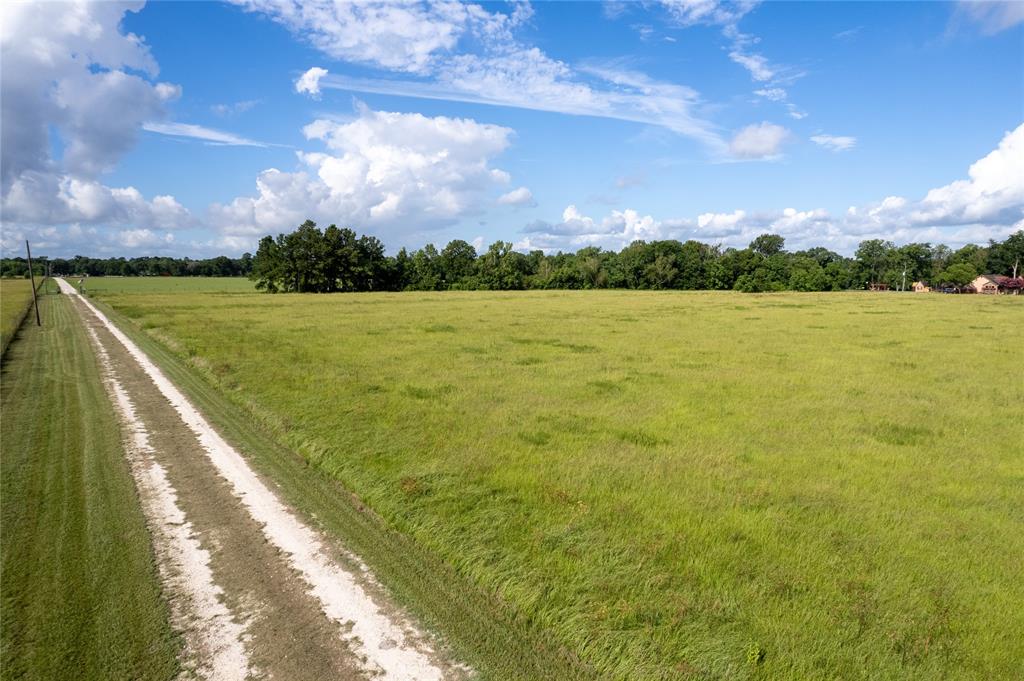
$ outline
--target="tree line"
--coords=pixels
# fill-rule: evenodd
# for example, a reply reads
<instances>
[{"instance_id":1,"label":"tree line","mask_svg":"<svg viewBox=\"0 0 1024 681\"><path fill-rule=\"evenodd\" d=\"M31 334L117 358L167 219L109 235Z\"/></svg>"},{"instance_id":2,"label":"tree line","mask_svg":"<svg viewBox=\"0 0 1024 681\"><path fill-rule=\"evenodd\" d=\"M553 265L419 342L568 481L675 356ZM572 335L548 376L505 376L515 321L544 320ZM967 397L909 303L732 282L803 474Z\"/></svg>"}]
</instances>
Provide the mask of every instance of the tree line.
<instances>
[{"instance_id":1,"label":"tree line","mask_svg":"<svg viewBox=\"0 0 1024 681\"><path fill-rule=\"evenodd\" d=\"M115 257L104 259L87 257L79 255L69 259L59 258L33 257L33 266L36 276L42 276L49 272L55 276L87 275L96 276L247 276L252 272L252 254L246 253L238 259L221 256L208 259L197 259L147 256L131 258ZM0 259L0 277L28 277L28 266L25 258L16 257Z\"/></svg>"},{"instance_id":2,"label":"tree line","mask_svg":"<svg viewBox=\"0 0 1024 681\"><path fill-rule=\"evenodd\" d=\"M292 233L264 237L259 243L250 275L258 289L274 292L395 291L562 289L621 288L636 289L705 289L756 292L791 290L812 291L863 289L874 283L896 288L920 279L935 285L963 286L981 273L1010 274L1015 262L1024 263L1024 230L1015 233L1002 242L991 241L987 247L968 245L954 251L946 246L916 243L899 246L884 240L863 241L852 259L822 247L793 252L785 251L785 238L775 234L758 235L745 249L725 248L692 240L636 241L617 252L589 246L572 253L517 252L509 242L497 241L480 254L465 240L453 240L439 251L432 243L412 252L404 248L389 257L379 239L332 225L323 230L308 220Z\"/></svg>"},{"instance_id":3,"label":"tree line","mask_svg":"<svg viewBox=\"0 0 1024 681\"><path fill-rule=\"evenodd\" d=\"M630 288L635 289L704 289L755 292L791 290L810 291L861 289L880 283L894 289L920 280L935 286L963 286L980 274L1012 274L1015 263L1024 270L1024 229L984 247L971 244L955 250L941 244L915 243L898 246L886 240L863 240L852 259L822 247L788 252L782 235L760 234L745 249L725 248L692 240L637 241L616 252L590 246L571 253L517 252L509 242L497 241L480 254L469 242L454 239L439 251L432 243L412 252L404 248L389 257L381 240L332 225L322 230L308 220L291 233L261 238L256 255L202 259L161 257L111 258L34 258L35 274L110 276L249 276L259 289L274 292L401 291ZM0 276L28 277L27 262L21 257L0 260Z\"/></svg>"}]
</instances>

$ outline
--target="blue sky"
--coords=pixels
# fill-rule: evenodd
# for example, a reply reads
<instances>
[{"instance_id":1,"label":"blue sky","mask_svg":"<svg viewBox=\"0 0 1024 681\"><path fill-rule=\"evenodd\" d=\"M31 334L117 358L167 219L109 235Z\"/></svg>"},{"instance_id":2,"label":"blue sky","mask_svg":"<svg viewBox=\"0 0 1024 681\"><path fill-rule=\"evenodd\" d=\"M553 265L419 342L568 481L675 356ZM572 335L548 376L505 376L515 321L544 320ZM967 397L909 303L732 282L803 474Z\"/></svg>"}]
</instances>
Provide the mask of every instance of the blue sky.
<instances>
[{"instance_id":1,"label":"blue sky","mask_svg":"<svg viewBox=\"0 0 1024 681\"><path fill-rule=\"evenodd\" d=\"M482 245L502 238L526 249L620 248L634 239L678 238L741 246L765 230L783 234L792 249L821 244L848 254L866 237L959 244L1003 237L1024 225L1024 3L756 2L723 3L712 0L657 2L346 4L253 0L243 3L7 3L2 11L3 250L13 254L27 237L50 255L230 254L252 251L261 235L289 231L308 217L380 236L391 250L460 238Z\"/></svg>"}]
</instances>

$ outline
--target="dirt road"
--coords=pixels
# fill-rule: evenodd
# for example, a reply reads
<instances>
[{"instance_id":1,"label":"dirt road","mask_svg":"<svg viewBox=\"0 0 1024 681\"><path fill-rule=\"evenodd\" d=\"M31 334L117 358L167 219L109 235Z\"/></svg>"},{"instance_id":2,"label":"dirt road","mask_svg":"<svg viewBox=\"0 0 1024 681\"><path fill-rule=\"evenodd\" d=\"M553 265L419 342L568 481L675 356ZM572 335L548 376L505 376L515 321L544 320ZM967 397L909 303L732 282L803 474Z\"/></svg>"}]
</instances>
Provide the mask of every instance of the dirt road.
<instances>
[{"instance_id":1,"label":"dirt road","mask_svg":"<svg viewBox=\"0 0 1024 681\"><path fill-rule=\"evenodd\" d=\"M430 639L392 602L361 561L305 522L277 498L270 484L255 473L240 453L230 446L137 346L68 283L58 279L62 292L70 296L92 339L111 399L122 422L126 452L146 516L175 627L184 636L183 666L187 674L207 679L356 679L437 680L466 678L468 670L437 655Z\"/></svg>"}]
</instances>

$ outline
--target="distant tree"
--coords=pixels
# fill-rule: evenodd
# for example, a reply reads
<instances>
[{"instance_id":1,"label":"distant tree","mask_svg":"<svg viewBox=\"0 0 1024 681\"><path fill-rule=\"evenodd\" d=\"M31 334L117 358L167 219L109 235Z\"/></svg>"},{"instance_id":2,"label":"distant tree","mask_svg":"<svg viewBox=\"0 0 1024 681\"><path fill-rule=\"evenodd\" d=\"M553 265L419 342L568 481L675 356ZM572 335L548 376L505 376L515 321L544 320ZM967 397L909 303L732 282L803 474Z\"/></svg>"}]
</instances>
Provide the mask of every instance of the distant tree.
<instances>
[{"instance_id":1,"label":"distant tree","mask_svg":"<svg viewBox=\"0 0 1024 681\"><path fill-rule=\"evenodd\" d=\"M763 262L763 258L752 250L748 248L739 250L735 249L727 249L715 263L709 276L709 287L721 290L728 290L736 288L737 282L745 275L751 275ZM745 282L744 286L750 286L749 282Z\"/></svg>"},{"instance_id":2,"label":"distant tree","mask_svg":"<svg viewBox=\"0 0 1024 681\"><path fill-rule=\"evenodd\" d=\"M889 267L891 254L895 247L893 243L878 239L862 241L854 255L869 283L881 282L884 274Z\"/></svg>"},{"instance_id":3,"label":"distant tree","mask_svg":"<svg viewBox=\"0 0 1024 681\"><path fill-rule=\"evenodd\" d=\"M411 258L408 253L406 248L402 247L393 258L387 258L386 263L384 288L391 291L399 291L404 290L408 287L411 274Z\"/></svg>"},{"instance_id":4,"label":"distant tree","mask_svg":"<svg viewBox=\"0 0 1024 681\"><path fill-rule=\"evenodd\" d=\"M575 264L577 279L580 288L591 289L608 287L609 274L605 266L608 259L608 254L603 253L599 247L586 247L577 252L574 257L567 259Z\"/></svg>"},{"instance_id":5,"label":"distant tree","mask_svg":"<svg viewBox=\"0 0 1024 681\"><path fill-rule=\"evenodd\" d=\"M974 270L980 273L986 268L988 257L988 249L974 244L968 244L953 252L949 260L950 265L959 263L968 264L972 266Z\"/></svg>"},{"instance_id":6,"label":"distant tree","mask_svg":"<svg viewBox=\"0 0 1024 681\"><path fill-rule=\"evenodd\" d=\"M327 288L324 272L327 256L323 235L312 220L306 220L297 230L285 236L283 240L283 256L287 265L290 290L297 292L325 292Z\"/></svg>"},{"instance_id":7,"label":"distant tree","mask_svg":"<svg viewBox=\"0 0 1024 681\"><path fill-rule=\"evenodd\" d=\"M816 259L805 256L795 256L790 263L790 274L788 284L789 289L797 291L822 291L828 289L830 283L825 271Z\"/></svg>"},{"instance_id":8,"label":"distant tree","mask_svg":"<svg viewBox=\"0 0 1024 681\"><path fill-rule=\"evenodd\" d=\"M713 247L693 240L689 240L682 244L677 255L677 265L679 269L679 275L676 281L676 287L681 289L694 290L706 288L706 278L707 264L717 256L717 250Z\"/></svg>"},{"instance_id":9,"label":"distant tree","mask_svg":"<svg viewBox=\"0 0 1024 681\"><path fill-rule=\"evenodd\" d=\"M657 254L653 262L646 267L644 273L644 279L647 285L646 288L656 289L666 289L673 288L674 284L679 272L675 265L676 263L675 257L671 254Z\"/></svg>"},{"instance_id":10,"label":"distant tree","mask_svg":"<svg viewBox=\"0 0 1024 681\"><path fill-rule=\"evenodd\" d=\"M486 252L478 260L478 275L481 285L485 288L495 290L515 290L524 288L529 268L529 263L526 256L513 250L513 244L509 242L498 241L490 245Z\"/></svg>"},{"instance_id":11,"label":"distant tree","mask_svg":"<svg viewBox=\"0 0 1024 681\"><path fill-rule=\"evenodd\" d=\"M978 271L972 264L965 262L961 262L950 265L939 276L939 283L948 285L959 286L963 286L974 280L978 275Z\"/></svg>"},{"instance_id":12,"label":"distant tree","mask_svg":"<svg viewBox=\"0 0 1024 681\"><path fill-rule=\"evenodd\" d=\"M1011 275L1016 264L1018 277L1024 273L1024 230L1019 230L1012 234L1003 242L990 241L987 254L986 269L987 273Z\"/></svg>"},{"instance_id":13,"label":"distant tree","mask_svg":"<svg viewBox=\"0 0 1024 681\"><path fill-rule=\"evenodd\" d=\"M782 252L784 247L785 239L780 235L766 233L758 236L750 243L749 248L756 253L766 258Z\"/></svg>"},{"instance_id":14,"label":"distant tree","mask_svg":"<svg viewBox=\"0 0 1024 681\"><path fill-rule=\"evenodd\" d=\"M734 285L734 290L749 293L758 293L772 291L772 282L766 268L759 268L748 274L744 274L738 277Z\"/></svg>"},{"instance_id":15,"label":"distant tree","mask_svg":"<svg viewBox=\"0 0 1024 681\"><path fill-rule=\"evenodd\" d=\"M335 224L331 224L324 231L322 238L322 261L320 272L323 279L322 289L327 292L354 290L352 284L352 261L356 256L354 246L355 234L351 230L339 229Z\"/></svg>"},{"instance_id":16,"label":"distant tree","mask_svg":"<svg viewBox=\"0 0 1024 681\"><path fill-rule=\"evenodd\" d=\"M943 244L939 244L932 248L930 269L929 270L928 281L933 282L938 282L940 274L950 262L952 255L952 250L947 246Z\"/></svg>"},{"instance_id":17,"label":"distant tree","mask_svg":"<svg viewBox=\"0 0 1024 681\"><path fill-rule=\"evenodd\" d=\"M808 257L813 259L823 268L834 263L843 262L846 258L824 247L813 247L804 251L799 251L794 255Z\"/></svg>"},{"instance_id":18,"label":"distant tree","mask_svg":"<svg viewBox=\"0 0 1024 681\"><path fill-rule=\"evenodd\" d=\"M891 283L894 285L903 284L903 272L906 271L906 285L908 286L914 281L925 280L930 276L932 261L932 246L927 243L910 243L896 249L895 254L896 268L899 272L899 280Z\"/></svg>"},{"instance_id":19,"label":"distant tree","mask_svg":"<svg viewBox=\"0 0 1024 681\"><path fill-rule=\"evenodd\" d=\"M356 280L359 291L370 291L386 288L383 284L387 268L384 245L376 236L364 235L357 240L358 266Z\"/></svg>"},{"instance_id":20,"label":"distant tree","mask_svg":"<svg viewBox=\"0 0 1024 681\"><path fill-rule=\"evenodd\" d=\"M636 289L647 288L645 276L645 269L654 262L655 254L646 242L642 240L637 240L625 247L619 254L619 265L620 271L619 286Z\"/></svg>"},{"instance_id":21,"label":"distant tree","mask_svg":"<svg viewBox=\"0 0 1024 681\"><path fill-rule=\"evenodd\" d=\"M448 288L459 285L474 275L477 256L476 249L469 243L463 240L452 240L440 253L439 265L442 283Z\"/></svg>"},{"instance_id":22,"label":"distant tree","mask_svg":"<svg viewBox=\"0 0 1024 681\"><path fill-rule=\"evenodd\" d=\"M265 290L270 293L277 293L281 288L281 284L286 272L279 241L268 235L260 240L256 254L253 260L253 267L250 277L255 283L255 287L259 290Z\"/></svg>"},{"instance_id":23,"label":"distant tree","mask_svg":"<svg viewBox=\"0 0 1024 681\"><path fill-rule=\"evenodd\" d=\"M839 261L830 263L823 268L828 282L826 290L837 291L857 288L861 282L858 283L856 263L849 259L843 259Z\"/></svg>"},{"instance_id":24,"label":"distant tree","mask_svg":"<svg viewBox=\"0 0 1024 681\"><path fill-rule=\"evenodd\" d=\"M433 244L428 244L421 249L412 254L411 260L410 275L407 289L424 291L431 290L439 290L442 285L442 273L439 253Z\"/></svg>"}]
</instances>

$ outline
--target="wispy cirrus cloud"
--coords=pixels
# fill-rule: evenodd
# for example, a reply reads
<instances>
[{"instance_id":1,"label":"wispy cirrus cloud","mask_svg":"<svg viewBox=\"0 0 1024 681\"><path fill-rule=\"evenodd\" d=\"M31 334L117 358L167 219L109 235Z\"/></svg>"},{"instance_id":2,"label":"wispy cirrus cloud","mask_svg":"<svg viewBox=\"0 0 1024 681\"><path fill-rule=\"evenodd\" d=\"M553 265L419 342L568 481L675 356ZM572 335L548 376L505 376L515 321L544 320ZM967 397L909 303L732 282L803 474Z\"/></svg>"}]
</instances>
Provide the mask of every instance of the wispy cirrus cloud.
<instances>
[{"instance_id":1,"label":"wispy cirrus cloud","mask_svg":"<svg viewBox=\"0 0 1024 681\"><path fill-rule=\"evenodd\" d=\"M761 4L760 0L740 0L733 2L722 0L662 0L662 4L670 18L677 26L684 27L699 25L720 27L722 34L730 43L728 54L729 59L746 70L759 88L754 91L754 95L785 105L789 117L800 120L808 114L790 101L786 87L804 75L802 71L772 61L756 48L761 39L740 30L739 22Z\"/></svg>"},{"instance_id":2,"label":"wispy cirrus cloud","mask_svg":"<svg viewBox=\"0 0 1024 681\"><path fill-rule=\"evenodd\" d=\"M983 34L991 35L1011 28L1024 22L1024 2L1013 0L998 1L994 0L960 0L951 19L951 28L968 23L977 26Z\"/></svg>"},{"instance_id":3,"label":"wispy cirrus cloud","mask_svg":"<svg viewBox=\"0 0 1024 681\"><path fill-rule=\"evenodd\" d=\"M275 146L281 146L249 139L230 132L215 129L199 125L176 122L147 122L142 125L142 129L148 132L174 137L193 139L215 145L264 147Z\"/></svg>"},{"instance_id":4,"label":"wispy cirrus cloud","mask_svg":"<svg viewBox=\"0 0 1024 681\"><path fill-rule=\"evenodd\" d=\"M856 146L857 141L856 137L850 136L838 136L820 134L809 137L811 141L824 148L834 152L848 151Z\"/></svg>"},{"instance_id":5,"label":"wispy cirrus cloud","mask_svg":"<svg viewBox=\"0 0 1024 681\"><path fill-rule=\"evenodd\" d=\"M698 93L684 85L655 80L639 72L618 66L570 65L516 38L516 29L529 20L533 10L525 3L514 4L510 12L494 11L470 3L408 3L369 2L356 4L325 2L298 3L251 0L239 4L274 19L330 57L371 66L393 75L357 78L327 73L320 65L308 70L296 83L296 90L316 97L325 88L464 102L615 119L660 126L697 140L716 155L728 149L717 127L700 114L702 104Z\"/></svg>"},{"instance_id":6,"label":"wispy cirrus cloud","mask_svg":"<svg viewBox=\"0 0 1024 681\"><path fill-rule=\"evenodd\" d=\"M863 26L858 26L835 33L832 37L836 40L852 40L863 30Z\"/></svg>"},{"instance_id":7,"label":"wispy cirrus cloud","mask_svg":"<svg viewBox=\"0 0 1024 681\"><path fill-rule=\"evenodd\" d=\"M223 103L212 105L209 109L215 114L222 117L229 117L241 114L250 111L259 104L261 100L255 99L245 100L229 103Z\"/></svg>"},{"instance_id":8,"label":"wispy cirrus cloud","mask_svg":"<svg viewBox=\"0 0 1024 681\"><path fill-rule=\"evenodd\" d=\"M439 74L435 80L419 80L376 78L359 78L338 74L327 74L319 77L317 88L462 102L622 120L658 126L698 140L713 154L723 154L727 148L716 126L694 113L701 105L699 94L689 87L654 80L639 72L612 65L599 66L592 64L574 69L553 60L535 48L482 60L474 58L455 61L450 70ZM582 80L589 75L592 83Z\"/></svg>"},{"instance_id":9,"label":"wispy cirrus cloud","mask_svg":"<svg viewBox=\"0 0 1024 681\"><path fill-rule=\"evenodd\" d=\"M662 0L662 4L677 23L683 26L690 26L698 24L717 25L727 26L735 24L760 4L762 0L737 0L733 1L713 0Z\"/></svg>"},{"instance_id":10,"label":"wispy cirrus cloud","mask_svg":"<svg viewBox=\"0 0 1024 681\"><path fill-rule=\"evenodd\" d=\"M769 64L768 60L763 55L746 53L738 49L733 49L729 54L730 59L736 63L744 67L755 81L762 82L772 81L776 77L777 73L776 68Z\"/></svg>"}]
</instances>

